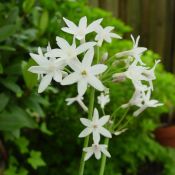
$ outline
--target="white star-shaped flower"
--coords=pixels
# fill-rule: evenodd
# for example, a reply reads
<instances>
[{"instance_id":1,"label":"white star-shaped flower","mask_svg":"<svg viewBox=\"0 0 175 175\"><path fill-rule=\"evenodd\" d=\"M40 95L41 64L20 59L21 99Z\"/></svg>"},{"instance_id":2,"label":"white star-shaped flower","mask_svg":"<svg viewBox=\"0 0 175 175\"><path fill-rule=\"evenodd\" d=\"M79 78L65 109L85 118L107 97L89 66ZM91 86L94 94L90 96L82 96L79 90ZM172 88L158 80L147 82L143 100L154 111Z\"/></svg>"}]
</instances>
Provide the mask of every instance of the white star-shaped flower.
<instances>
[{"instance_id":1,"label":"white star-shaped flower","mask_svg":"<svg viewBox=\"0 0 175 175\"><path fill-rule=\"evenodd\" d=\"M91 48L93 48L96 44L96 42L87 42L83 44L82 44L77 47L76 46L75 40L73 40L73 44L71 46L64 38L58 37L56 37L57 44L59 47L60 48L50 50L50 51L45 54L48 57L54 57L59 58L57 57L64 59L67 65L68 64L69 66L70 62L76 62L77 60L77 56L82 53L86 51Z\"/></svg>"},{"instance_id":2,"label":"white star-shaped flower","mask_svg":"<svg viewBox=\"0 0 175 175\"><path fill-rule=\"evenodd\" d=\"M110 99L108 94L102 93L101 93L99 97L98 95L98 105L99 103L101 107L103 110L106 105L107 104L110 102Z\"/></svg>"},{"instance_id":3,"label":"white star-shaped flower","mask_svg":"<svg viewBox=\"0 0 175 175\"><path fill-rule=\"evenodd\" d=\"M117 58L126 56L130 57L130 56L135 58L137 62L138 62L142 65L145 65L142 61L140 57L142 54L144 52L148 49L144 47L138 47L138 43L140 38L140 36L137 37L136 42L134 39L132 35L131 36L133 43L133 48L130 50L121 52L116 54L116 57L119 57Z\"/></svg>"},{"instance_id":4,"label":"white star-shaped flower","mask_svg":"<svg viewBox=\"0 0 175 175\"><path fill-rule=\"evenodd\" d=\"M105 125L109 120L110 116L108 115L104 116L99 119L99 114L97 109L95 107L94 111L92 121L88 119L84 118L80 118L81 123L87 127L79 134L79 136L80 138L85 137L92 133L93 135L93 139L94 143L99 143L100 139L100 134L106 137L111 138L112 136L110 132L102 126Z\"/></svg>"},{"instance_id":5,"label":"white star-shaped flower","mask_svg":"<svg viewBox=\"0 0 175 175\"><path fill-rule=\"evenodd\" d=\"M63 31L68 33L74 35L75 38L79 40L85 40L85 36L89 33L90 33L96 30L97 27L99 26L103 19L100 19L96 20L89 25L87 27L87 17L85 16L81 18L79 22L78 27L76 24L69 20L65 18L63 18L63 19L68 27L63 27L62 29Z\"/></svg>"},{"instance_id":6,"label":"white star-shaped flower","mask_svg":"<svg viewBox=\"0 0 175 175\"><path fill-rule=\"evenodd\" d=\"M133 115L136 116L137 116L141 113L147 108L150 107L154 107L161 106L164 104L157 102L159 101L152 99L154 100L150 100L151 94L151 89L150 89L146 92L148 93L142 92L142 96L143 100L142 104L139 109L135 111Z\"/></svg>"},{"instance_id":7,"label":"white star-shaped flower","mask_svg":"<svg viewBox=\"0 0 175 175\"><path fill-rule=\"evenodd\" d=\"M87 106L83 103L83 98L84 100L83 96L78 95L78 96L70 98L66 98L66 100L65 100L67 103L67 105L70 105L74 103L74 102L78 102L78 103L86 113L88 110Z\"/></svg>"},{"instance_id":8,"label":"white star-shaped flower","mask_svg":"<svg viewBox=\"0 0 175 175\"><path fill-rule=\"evenodd\" d=\"M85 162L87 160L94 154L96 159L99 160L101 157L101 153L105 154L107 157L111 157L110 153L107 151L107 145L103 144L92 144L92 145L91 147L87 147L83 148L83 151L86 152L85 159L84 157Z\"/></svg>"},{"instance_id":9,"label":"white star-shaped flower","mask_svg":"<svg viewBox=\"0 0 175 175\"><path fill-rule=\"evenodd\" d=\"M38 74L41 79L41 81L38 90L39 93L43 92L48 86L51 82L52 78L53 79L57 82L61 82L62 81L62 77L67 73L63 71L65 64L64 60L60 59L57 59L53 57L49 59L43 55L41 48L38 48L38 54L30 53L30 55L34 61L39 65L37 66L32 66L28 69L30 72ZM50 50L50 45L48 45L47 50Z\"/></svg>"},{"instance_id":10,"label":"white star-shaped flower","mask_svg":"<svg viewBox=\"0 0 175 175\"><path fill-rule=\"evenodd\" d=\"M91 66L93 60L94 54L94 49L91 49L87 51L81 63L78 59L76 63L72 62L69 66L75 71L63 79L63 80L61 84L64 85L69 85L75 83L79 84L78 85L78 94L82 97L85 93L89 84L99 91L103 91L105 87L104 86L101 82L96 76L104 72L107 68L107 66L102 64L98 64Z\"/></svg>"},{"instance_id":11,"label":"white star-shaped flower","mask_svg":"<svg viewBox=\"0 0 175 175\"><path fill-rule=\"evenodd\" d=\"M112 41L112 38L122 39L120 38L122 37L117 34L110 32L115 28L111 26L108 26L104 28L103 27L99 25L99 26L96 32L97 32L97 34L95 38L96 42L97 40L97 45L100 46L102 45L103 41L105 41L109 43L113 42Z\"/></svg>"}]
</instances>

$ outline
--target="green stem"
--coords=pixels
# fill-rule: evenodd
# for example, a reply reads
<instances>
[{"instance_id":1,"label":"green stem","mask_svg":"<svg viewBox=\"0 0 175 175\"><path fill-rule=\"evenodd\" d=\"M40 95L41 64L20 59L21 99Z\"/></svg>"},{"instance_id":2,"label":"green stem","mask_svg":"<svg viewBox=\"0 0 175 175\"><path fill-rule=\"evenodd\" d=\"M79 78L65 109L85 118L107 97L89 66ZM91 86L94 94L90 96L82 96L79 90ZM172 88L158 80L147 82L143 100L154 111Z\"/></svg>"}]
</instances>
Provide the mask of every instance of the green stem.
<instances>
[{"instance_id":1,"label":"green stem","mask_svg":"<svg viewBox=\"0 0 175 175\"><path fill-rule=\"evenodd\" d=\"M106 164L106 156L104 153L102 156L100 170L99 175L103 175L104 173L105 168ZM109 138L105 138L104 144L108 146L109 142Z\"/></svg>"},{"instance_id":2,"label":"green stem","mask_svg":"<svg viewBox=\"0 0 175 175\"><path fill-rule=\"evenodd\" d=\"M92 119L94 104L95 89L91 87L90 92L90 101L88 111L89 109L88 114L88 119ZM84 173L85 160L84 162L85 154L86 154L83 150L81 160L80 162L79 175L83 175ZM84 147L87 147L89 142L89 136L87 136L84 140Z\"/></svg>"}]
</instances>

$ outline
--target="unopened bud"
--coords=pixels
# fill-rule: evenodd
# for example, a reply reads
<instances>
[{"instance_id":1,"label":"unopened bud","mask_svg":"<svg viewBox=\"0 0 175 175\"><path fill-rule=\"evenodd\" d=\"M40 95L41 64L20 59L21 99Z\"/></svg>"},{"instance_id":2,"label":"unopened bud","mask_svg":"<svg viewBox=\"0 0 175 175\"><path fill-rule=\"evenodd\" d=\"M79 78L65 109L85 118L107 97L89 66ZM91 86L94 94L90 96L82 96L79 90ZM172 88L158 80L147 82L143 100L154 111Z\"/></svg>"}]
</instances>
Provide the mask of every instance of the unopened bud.
<instances>
[{"instance_id":1,"label":"unopened bud","mask_svg":"<svg viewBox=\"0 0 175 175\"><path fill-rule=\"evenodd\" d=\"M107 60L108 56L108 52L105 52L102 57L101 60L102 64L103 63Z\"/></svg>"},{"instance_id":2,"label":"unopened bud","mask_svg":"<svg viewBox=\"0 0 175 175\"><path fill-rule=\"evenodd\" d=\"M126 77L124 73L117 73L112 76L113 80L111 81L116 82L122 82L126 80Z\"/></svg>"}]
</instances>

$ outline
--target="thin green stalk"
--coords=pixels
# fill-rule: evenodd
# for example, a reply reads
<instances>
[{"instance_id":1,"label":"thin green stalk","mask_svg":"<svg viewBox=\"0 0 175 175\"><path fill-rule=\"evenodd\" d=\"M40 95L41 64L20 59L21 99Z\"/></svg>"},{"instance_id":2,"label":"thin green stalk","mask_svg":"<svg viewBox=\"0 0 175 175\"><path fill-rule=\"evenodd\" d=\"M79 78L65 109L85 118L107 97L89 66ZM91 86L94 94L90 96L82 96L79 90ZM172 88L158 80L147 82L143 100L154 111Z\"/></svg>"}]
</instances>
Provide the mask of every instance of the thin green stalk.
<instances>
[{"instance_id":1,"label":"thin green stalk","mask_svg":"<svg viewBox=\"0 0 175 175\"><path fill-rule=\"evenodd\" d=\"M104 173L105 168L106 164L106 157L104 153L102 156L100 170L99 175L103 175ZM109 138L105 138L104 144L108 146L109 142Z\"/></svg>"},{"instance_id":2,"label":"thin green stalk","mask_svg":"<svg viewBox=\"0 0 175 175\"><path fill-rule=\"evenodd\" d=\"M94 104L95 89L91 87L90 94L90 101L88 111L89 109L88 114L88 119L92 119ZM84 162L85 154L86 154L83 150L81 160L80 162L79 175L83 175L84 174L85 160ZM84 147L87 147L89 142L89 136L87 136L84 140Z\"/></svg>"}]
</instances>

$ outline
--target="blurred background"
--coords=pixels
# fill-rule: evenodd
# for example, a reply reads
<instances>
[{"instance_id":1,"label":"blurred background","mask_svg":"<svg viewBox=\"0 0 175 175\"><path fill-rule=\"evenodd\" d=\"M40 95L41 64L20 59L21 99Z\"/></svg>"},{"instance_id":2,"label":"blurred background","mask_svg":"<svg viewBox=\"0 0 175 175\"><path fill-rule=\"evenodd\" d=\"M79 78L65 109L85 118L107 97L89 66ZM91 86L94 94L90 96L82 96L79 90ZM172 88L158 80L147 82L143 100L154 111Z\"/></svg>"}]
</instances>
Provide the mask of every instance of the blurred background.
<instances>
[{"instance_id":1,"label":"blurred background","mask_svg":"<svg viewBox=\"0 0 175 175\"><path fill-rule=\"evenodd\" d=\"M69 106L66 105L65 99L76 95L76 86L67 87L63 87L54 82L47 89L43 94L37 94L38 84L37 76L27 71L29 67L36 64L29 56L30 52L36 53L39 45L45 53L49 41L52 48L57 47L55 40L56 36L60 36L67 39L71 43L73 38L61 31L61 27L65 26L63 16L77 23L82 16L87 16L89 23L99 18L103 18L102 26L115 26L115 32L124 38L121 40L113 40L111 44L104 44L100 51L101 58L106 50L109 52L109 57L120 51L131 49L133 44L130 38L130 34L141 35L140 46L148 47L148 51L142 56L142 60L151 68L157 59L161 58L162 62L156 67L156 81L154 81L154 87L153 98L165 104L161 107L148 109L139 118L133 118L132 114L135 109L131 109L127 117L132 119L127 126L129 129L124 133L119 136L115 137L110 141L109 148L112 158L107 160L106 175L175 175L175 71L175 0L54 0L1 0L0 3L0 175L77 175L83 145L82 140L77 137L83 128L80 124L79 118L87 116L76 104ZM111 102L106 109L106 113L110 114L120 105L126 103L131 97L134 91L131 81L115 84L109 81L105 85L111 88L110 96ZM86 175L96 175L100 162L93 158L87 162L85 170ZM119 120L124 111L119 111L117 115ZM85 98L85 104L89 103ZM128 121L123 121L123 125ZM94 38L89 36L90 40Z\"/></svg>"}]
</instances>

